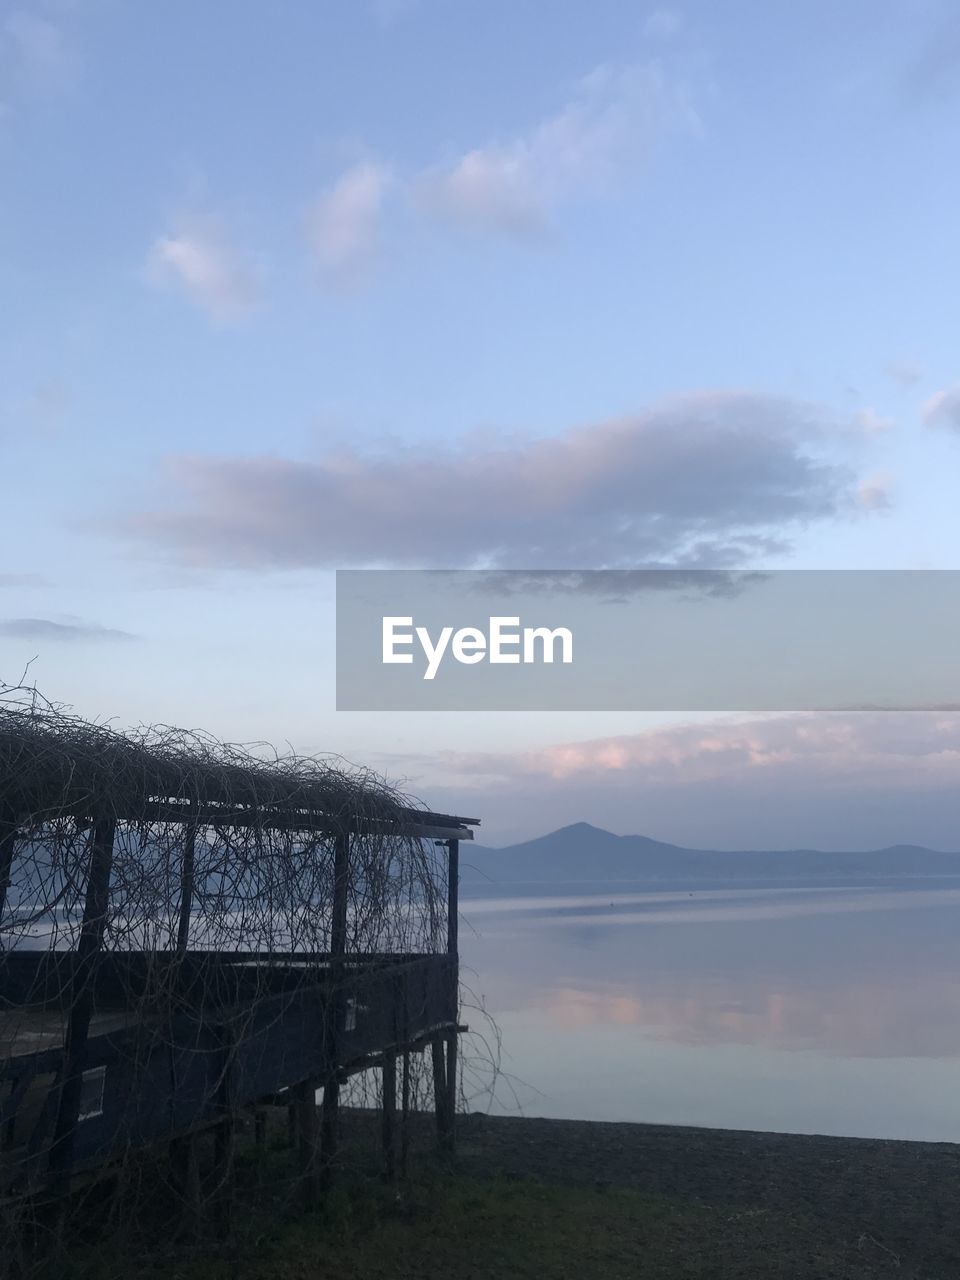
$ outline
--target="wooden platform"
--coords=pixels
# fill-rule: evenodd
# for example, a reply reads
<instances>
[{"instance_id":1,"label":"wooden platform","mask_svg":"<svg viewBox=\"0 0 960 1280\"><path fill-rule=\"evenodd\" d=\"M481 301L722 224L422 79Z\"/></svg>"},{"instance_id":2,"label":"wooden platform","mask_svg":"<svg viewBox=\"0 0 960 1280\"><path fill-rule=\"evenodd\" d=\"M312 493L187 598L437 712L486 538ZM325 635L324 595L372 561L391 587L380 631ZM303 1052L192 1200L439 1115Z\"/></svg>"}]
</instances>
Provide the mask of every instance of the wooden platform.
<instances>
[{"instance_id":1,"label":"wooden platform","mask_svg":"<svg viewBox=\"0 0 960 1280\"><path fill-rule=\"evenodd\" d=\"M445 954L365 956L333 965L327 956L277 958L237 953L200 953L177 957L133 953L112 956L98 976L84 1059L79 1117L71 1136L70 1171L116 1159L126 1151L213 1124L237 1110L311 1082L337 1081L406 1046L449 1033L457 1024L456 962ZM67 1019L63 1010L30 1003L11 1008L9 994L44 991L49 971L63 962L49 953L13 953L4 989L9 1001L0 1016L0 1193L14 1194L44 1186L56 1168L55 1116L64 1062Z\"/></svg>"}]
</instances>

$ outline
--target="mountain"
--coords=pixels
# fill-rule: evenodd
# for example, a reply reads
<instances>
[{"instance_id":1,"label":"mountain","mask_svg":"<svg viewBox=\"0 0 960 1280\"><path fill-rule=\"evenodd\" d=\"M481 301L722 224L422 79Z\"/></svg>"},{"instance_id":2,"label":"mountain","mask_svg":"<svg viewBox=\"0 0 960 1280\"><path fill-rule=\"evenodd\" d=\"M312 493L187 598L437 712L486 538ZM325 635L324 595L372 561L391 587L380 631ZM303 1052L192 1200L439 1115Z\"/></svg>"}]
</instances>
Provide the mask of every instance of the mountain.
<instances>
[{"instance_id":1,"label":"mountain","mask_svg":"<svg viewBox=\"0 0 960 1280\"><path fill-rule=\"evenodd\" d=\"M619 836L586 823L577 823L529 841L499 849L462 845L461 882L467 893L504 885L629 881L732 883L752 882L855 883L874 880L960 877L960 855L909 845L896 845L867 852L829 852L806 849L770 851L725 851L690 849L637 835Z\"/></svg>"}]
</instances>

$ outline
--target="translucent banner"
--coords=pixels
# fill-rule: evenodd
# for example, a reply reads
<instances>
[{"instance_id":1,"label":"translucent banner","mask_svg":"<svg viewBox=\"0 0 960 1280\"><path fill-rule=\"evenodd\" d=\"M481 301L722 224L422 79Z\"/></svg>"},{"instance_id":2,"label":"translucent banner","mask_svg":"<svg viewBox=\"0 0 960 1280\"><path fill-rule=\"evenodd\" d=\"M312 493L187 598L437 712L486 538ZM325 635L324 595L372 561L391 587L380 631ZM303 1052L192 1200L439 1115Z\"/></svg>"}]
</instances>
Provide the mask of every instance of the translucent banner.
<instances>
[{"instance_id":1,"label":"translucent banner","mask_svg":"<svg viewBox=\"0 0 960 1280\"><path fill-rule=\"evenodd\" d=\"M960 699L960 571L704 571L663 569L628 571L342 571L337 573L337 705L339 710L545 710L750 711L959 708Z\"/></svg>"}]
</instances>

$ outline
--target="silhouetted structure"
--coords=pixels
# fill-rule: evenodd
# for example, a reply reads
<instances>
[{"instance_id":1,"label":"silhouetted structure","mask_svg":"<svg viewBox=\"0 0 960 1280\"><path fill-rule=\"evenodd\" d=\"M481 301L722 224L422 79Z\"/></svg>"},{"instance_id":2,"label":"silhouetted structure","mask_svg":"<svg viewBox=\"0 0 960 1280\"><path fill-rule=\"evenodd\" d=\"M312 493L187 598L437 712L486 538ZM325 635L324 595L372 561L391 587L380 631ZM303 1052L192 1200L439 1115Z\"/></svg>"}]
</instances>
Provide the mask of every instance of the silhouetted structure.
<instances>
[{"instance_id":1,"label":"silhouetted structure","mask_svg":"<svg viewBox=\"0 0 960 1280\"><path fill-rule=\"evenodd\" d=\"M398 1059L402 1070L401 1112L409 1100L410 1050L432 1048L437 1119L442 1141L452 1143L458 1030L457 867L459 840L472 838L473 820L421 810L368 774L298 757L268 757L167 728L126 737L8 693L0 720L0 1196L8 1204L39 1191L65 1191L78 1174L112 1166L136 1148L167 1141L186 1197L198 1202L194 1136L215 1126L217 1185L229 1187L235 1119L240 1108L269 1101L288 1105L308 1197L318 1192L336 1145L339 1085L354 1072L381 1067L383 1142L388 1169L395 1163Z\"/></svg>"}]
</instances>

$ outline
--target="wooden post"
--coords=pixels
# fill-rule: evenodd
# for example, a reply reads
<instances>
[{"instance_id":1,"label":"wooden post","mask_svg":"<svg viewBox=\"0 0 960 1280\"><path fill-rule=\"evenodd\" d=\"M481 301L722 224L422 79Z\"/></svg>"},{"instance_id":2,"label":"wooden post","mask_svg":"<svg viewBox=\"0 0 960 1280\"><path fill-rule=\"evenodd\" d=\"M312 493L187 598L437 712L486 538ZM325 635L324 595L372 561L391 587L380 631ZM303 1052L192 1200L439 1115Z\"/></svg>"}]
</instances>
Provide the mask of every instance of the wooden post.
<instances>
[{"instance_id":1,"label":"wooden post","mask_svg":"<svg viewBox=\"0 0 960 1280\"><path fill-rule=\"evenodd\" d=\"M177 957L183 956L187 948L193 891L196 824L191 822L184 825L183 832L184 847L181 865L180 886L180 904L176 948ZM195 1190L189 1185L195 1176L199 1180L197 1151L193 1137L185 1139L176 1138L171 1141L169 1151L170 1159L182 1187L185 1199L191 1201ZM196 1190L196 1223L191 1223L190 1228L199 1230L199 1181ZM177 1087L175 1064L171 1054L171 1088L175 1094ZM173 980L179 984L180 976L176 973ZM173 1044L172 1028L168 1033Z\"/></svg>"},{"instance_id":2,"label":"wooden post","mask_svg":"<svg viewBox=\"0 0 960 1280\"><path fill-rule=\"evenodd\" d=\"M10 1080L10 1090L6 1101L11 1107L9 1117L4 1124L0 1136L0 1150L10 1150L14 1145L16 1130L16 1115L18 1102L14 1101L17 1097L21 1077L13 1076Z\"/></svg>"},{"instance_id":3,"label":"wooden post","mask_svg":"<svg viewBox=\"0 0 960 1280\"><path fill-rule=\"evenodd\" d=\"M219 1029L222 1057L221 1072L217 1095L217 1108L221 1118L214 1131L214 1159L213 1180L217 1227L221 1234L226 1235L232 1224L234 1192L236 1122L234 1092L234 1052L233 1033L230 1027L222 1025Z\"/></svg>"},{"instance_id":4,"label":"wooden post","mask_svg":"<svg viewBox=\"0 0 960 1280\"><path fill-rule=\"evenodd\" d=\"M341 961L346 951L348 900L349 855L350 837L348 832L342 831L335 838L333 876L333 893L331 927L331 955L334 962Z\"/></svg>"},{"instance_id":5,"label":"wooden post","mask_svg":"<svg viewBox=\"0 0 960 1280\"><path fill-rule=\"evenodd\" d=\"M324 1085L321 1112L321 1183L325 1188L331 1182L333 1161L336 1157L338 1141L339 1095L340 1084L336 1076L326 1078Z\"/></svg>"},{"instance_id":6,"label":"wooden post","mask_svg":"<svg viewBox=\"0 0 960 1280\"><path fill-rule=\"evenodd\" d=\"M384 1161L384 1172L387 1180L392 1181L396 1178L396 1056L391 1050L384 1055L382 1067L382 1108L381 1117L382 1123L381 1132Z\"/></svg>"},{"instance_id":7,"label":"wooden post","mask_svg":"<svg viewBox=\"0 0 960 1280\"><path fill-rule=\"evenodd\" d=\"M406 1177L408 1164L409 1144L410 1075L410 1050L405 1049L402 1056L401 1107L400 1164L400 1172L402 1177Z\"/></svg>"},{"instance_id":8,"label":"wooden post","mask_svg":"<svg viewBox=\"0 0 960 1280\"><path fill-rule=\"evenodd\" d=\"M318 1117L316 1094L318 1083L317 1079L308 1079L297 1086L297 1122L298 1154L301 1173L305 1207L311 1208L316 1205L321 1187L321 1171Z\"/></svg>"},{"instance_id":9,"label":"wooden post","mask_svg":"<svg viewBox=\"0 0 960 1280\"><path fill-rule=\"evenodd\" d=\"M439 1036L435 1036L431 1041L435 1115L438 1143L442 1148L445 1144L447 1094L443 1039Z\"/></svg>"},{"instance_id":10,"label":"wooden post","mask_svg":"<svg viewBox=\"0 0 960 1280\"><path fill-rule=\"evenodd\" d=\"M181 870L181 884L180 907L176 950L180 956L187 950L194 885L195 847L197 831L196 822L190 822L184 825L184 845Z\"/></svg>"},{"instance_id":11,"label":"wooden post","mask_svg":"<svg viewBox=\"0 0 960 1280\"><path fill-rule=\"evenodd\" d=\"M459 871L459 840L451 839L447 841L448 853L448 906L447 929L447 954L455 959L458 957L458 893Z\"/></svg>"},{"instance_id":12,"label":"wooden post","mask_svg":"<svg viewBox=\"0 0 960 1280\"><path fill-rule=\"evenodd\" d=\"M170 1145L170 1153L175 1179L183 1202L185 1233L191 1240L199 1239L201 1232L201 1193L199 1163L199 1156L196 1133L188 1133L173 1140Z\"/></svg>"},{"instance_id":13,"label":"wooden post","mask_svg":"<svg viewBox=\"0 0 960 1280\"><path fill-rule=\"evenodd\" d=\"M453 1151L455 1144L456 1112L457 1094L457 1060L458 1032L454 1030L447 1033L446 1042L446 1085L445 1114L446 1128L444 1136L445 1140L444 1145L449 1151Z\"/></svg>"},{"instance_id":14,"label":"wooden post","mask_svg":"<svg viewBox=\"0 0 960 1280\"><path fill-rule=\"evenodd\" d=\"M82 1087L82 1080L90 1021L94 1005L94 984L108 907L116 823L113 818L101 817L94 822L89 840L90 856L84 912L77 948L70 993L63 1062L63 1074L49 1164L57 1189L62 1192L68 1188Z\"/></svg>"},{"instance_id":15,"label":"wooden post","mask_svg":"<svg viewBox=\"0 0 960 1280\"><path fill-rule=\"evenodd\" d=\"M335 836L333 875L333 893L331 927L331 981L332 987L328 1031L327 1049L329 1069L323 1088L321 1130L322 1170L323 1182L329 1181L336 1153L338 1138L339 1094L338 1061L341 1035L345 1020L346 1002L344 957L346 952L348 900L350 835L348 831L342 831Z\"/></svg>"},{"instance_id":16,"label":"wooden post","mask_svg":"<svg viewBox=\"0 0 960 1280\"><path fill-rule=\"evenodd\" d=\"M448 842L448 900L447 949L450 971L452 1018L456 1025L459 1014L458 930L459 841L451 838ZM446 1053L443 1145L449 1151L454 1150L455 1138L457 1088L457 1062L458 1034L455 1028L446 1035Z\"/></svg>"},{"instance_id":17,"label":"wooden post","mask_svg":"<svg viewBox=\"0 0 960 1280\"><path fill-rule=\"evenodd\" d=\"M235 1117L230 1113L214 1126L213 1191L216 1227L221 1236L227 1235L232 1224L234 1191Z\"/></svg>"},{"instance_id":18,"label":"wooden post","mask_svg":"<svg viewBox=\"0 0 960 1280\"><path fill-rule=\"evenodd\" d=\"M255 1154L256 1164L256 1182L258 1187L263 1187L266 1180L267 1168L267 1112L262 1106L255 1106L253 1114Z\"/></svg>"},{"instance_id":19,"label":"wooden post","mask_svg":"<svg viewBox=\"0 0 960 1280\"><path fill-rule=\"evenodd\" d=\"M3 819L0 823L0 924L2 924L2 919L6 904L6 894L10 883L15 841L17 834L16 823Z\"/></svg>"}]
</instances>

